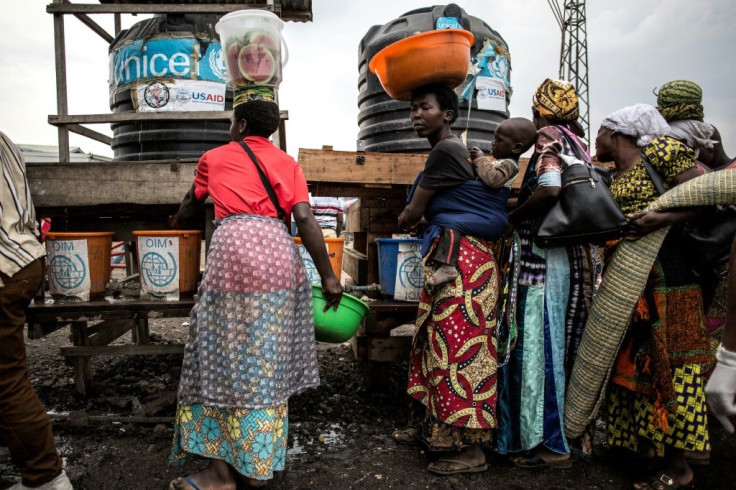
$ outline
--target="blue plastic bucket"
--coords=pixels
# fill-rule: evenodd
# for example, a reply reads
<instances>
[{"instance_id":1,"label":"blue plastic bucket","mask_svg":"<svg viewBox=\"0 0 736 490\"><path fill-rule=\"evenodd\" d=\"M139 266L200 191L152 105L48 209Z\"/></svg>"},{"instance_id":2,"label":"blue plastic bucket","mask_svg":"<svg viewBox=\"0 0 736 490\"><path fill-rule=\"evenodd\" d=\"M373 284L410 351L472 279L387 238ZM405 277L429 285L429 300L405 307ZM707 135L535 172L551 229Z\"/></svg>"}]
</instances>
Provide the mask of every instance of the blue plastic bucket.
<instances>
[{"instance_id":1,"label":"blue plastic bucket","mask_svg":"<svg viewBox=\"0 0 736 490\"><path fill-rule=\"evenodd\" d=\"M379 276L382 294L398 300L409 301L418 301L423 287L423 269L420 251L422 240L414 238L410 239L401 239L381 238L375 240L378 246Z\"/></svg>"}]
</instances>

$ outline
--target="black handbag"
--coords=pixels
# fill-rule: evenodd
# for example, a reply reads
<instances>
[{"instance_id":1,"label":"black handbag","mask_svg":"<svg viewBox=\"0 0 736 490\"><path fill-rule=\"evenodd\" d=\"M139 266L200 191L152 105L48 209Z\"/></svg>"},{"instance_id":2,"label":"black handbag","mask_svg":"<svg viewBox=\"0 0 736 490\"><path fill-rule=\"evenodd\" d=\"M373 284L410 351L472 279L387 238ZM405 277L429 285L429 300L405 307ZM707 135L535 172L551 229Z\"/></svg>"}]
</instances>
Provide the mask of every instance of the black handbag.
<instances>
[{"instance_id":1,"label":"black handbag","mask_svg":"<svg viewBox=\"0 0 736 490\"><path fill-rule=\"evenodd\" d=\"M736 233L736 205L718 205L710 207L709 212L698 216L697 223L680 226L683 241L696 267L700 269L713 268L728 261L733 238ZM660 195L666 192L660 176L655 170L644 153L642 153L643 163L657 191Z\"/></svg>"},{"instance_id":2,"label":"black handbag","mask_svg":"<svg viewBox=\"0 0 736 490\"><path fill-rule=\"evenodd\" d=\"M626 218L615 201L609 190L610 174L608 170L594 165L574 140L565 133L577 158L581 162L569 165L561 171L561 189L558 200L544 216L536 220L533 227L534 243L541 248L547 248L592 243L602 243L606 241L623 237L628 223Z\"/></svg>"}]
</instances>

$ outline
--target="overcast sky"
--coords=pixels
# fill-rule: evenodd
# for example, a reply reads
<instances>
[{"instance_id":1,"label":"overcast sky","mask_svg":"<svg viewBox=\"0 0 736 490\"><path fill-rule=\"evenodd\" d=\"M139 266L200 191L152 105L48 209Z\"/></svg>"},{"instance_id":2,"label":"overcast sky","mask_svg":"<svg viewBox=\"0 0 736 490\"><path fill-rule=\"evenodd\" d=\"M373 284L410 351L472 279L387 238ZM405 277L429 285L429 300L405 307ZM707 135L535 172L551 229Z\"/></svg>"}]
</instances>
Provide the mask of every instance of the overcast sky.
<instances>
[{"instance_id":1,"label":"overcast sky","mask_svg":"<svg viewBox=\"0 0 736 490\"><path fill-rule=\"evenodd\" d=\"M703 87L706 120L720 128L728 155L736 157L736 2L729 0L698 2L689 0L600 0L587 3L591 124L594 133L603 117L618 108L638 102L657 104L652 89L672 79L691 79ZM382 0L360 1L313 0L313 23L287 23L284 34L291 55L280 90L281 108L290 112L287 127L288 152L296 158L299 148L319 148L328 144L339 150L355 151L358 130L357 119L358 44L371 26L388 22L413 9L434 5L428 2L412 0ZM47 123L47 115L56 113L55 76L52 16L44 11L49 0L0 0L0 36L3 48L0 52L0 129L18 143L57 145L57 131ZM531 93L544 78L557 76L561 34L546 0L472 0L455 2L471 15L483 19L506 39L511 53L513 95L510 108L512 116L530 117ZM66 16L69 114L109 113L107 44L74 17ZM72 133L71 144L97 154L112 155L110 148ZM112 32L112 14L93 15L94 20ZM131 26L143 17L123 16L123 27ZM107 125L95 125L91 128L111 134Z\"/></svg>"}]
</instances>

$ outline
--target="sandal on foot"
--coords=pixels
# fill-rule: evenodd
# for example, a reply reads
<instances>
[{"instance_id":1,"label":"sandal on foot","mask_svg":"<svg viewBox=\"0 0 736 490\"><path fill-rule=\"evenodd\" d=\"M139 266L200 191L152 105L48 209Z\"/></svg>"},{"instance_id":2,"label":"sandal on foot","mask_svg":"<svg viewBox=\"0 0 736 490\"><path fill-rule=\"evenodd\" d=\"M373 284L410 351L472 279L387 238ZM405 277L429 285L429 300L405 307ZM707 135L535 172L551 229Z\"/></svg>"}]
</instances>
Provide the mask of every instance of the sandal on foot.
<instances>
[{"instance_id":1,"label":"sandal on foot","mask_svg":"<svg viewBox=\"0 0 736 490\"><path fill-rule=\"evenodd\" d=\"M413 427L407 427L395 430L392 434L392 439L396 442L400 444L409 445L414 445L419 443L421 434L419 428Z\"/></svg>"},{"instance_id":2,"label":"sandal on foot","mask_svg":"<svg viewBox=\"0 0 736 490\"><path fill-rule=\"evenodd\" d=\"M692 484L692 480L689 484L681 484L664 472L660 472L648 481L634 484L633 488L637 490L672 490L680 488L691 488Z\"/></svg>"},{"instance_id":3,"label":"sandal on foot","mask_svg":"<svg viewBox=\"0 0 736 490\"><path fill-rule=\"evenodd\" d=\"M427 466L427 470L432 473L442 475L451 475L465 473L473 473L486 471L488 466L485 462L479 465L474 466L470 463L461 459L445 458L441 458L436 462L441 463L445 463L454 464L462 466L461 468L453 470L442 470L432 467L433 463Z\"/></svg>"},{"instance_id":4,"label":"sandal on foot","mask_svg":"<svg viewBox=\"0 0 736 490\"><path fill-rule=\"evenodd\" d=\"M178 490L180 487L175 483L180 480L184 480L189 487L193 490L201 490L194 482L190 477L185 477L181 478L177 478L176 479L171 481L169 485L169 490Z\"/></svg>"},{"instance_id":5,"label":"sandal on foot","mask_svg":"<svg viewBox=\"0 0 736 490\"><path fill-rule=\"evenodd\" d=\"M554 460L548 461L537 455L532 454L512 460L513 464L521 468L529 469L540 468L546 468L567 469L572 467L572 460L568 458L564 460Z\"/></svg>"}]
</instances>

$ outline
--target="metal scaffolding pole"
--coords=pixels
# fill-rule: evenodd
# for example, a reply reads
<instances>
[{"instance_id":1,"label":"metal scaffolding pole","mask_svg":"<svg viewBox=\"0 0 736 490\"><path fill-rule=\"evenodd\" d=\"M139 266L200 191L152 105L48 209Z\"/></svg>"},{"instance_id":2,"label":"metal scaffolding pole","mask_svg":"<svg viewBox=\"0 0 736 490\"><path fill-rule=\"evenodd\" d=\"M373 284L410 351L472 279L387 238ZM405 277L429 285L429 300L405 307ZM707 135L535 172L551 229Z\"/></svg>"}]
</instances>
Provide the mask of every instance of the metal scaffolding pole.
<instances>
[{"instance_id":1,"label":"metal scaffolding pole","mask_svg":"<svg viewBox=\"0 0 736 490\"><path fill-rule=\"evenodd\" d=\"M560 78L571 82L575 87L579 97L579 104L580 114L579 121L586 134L585 141L588 145L590 141L590 111L587 43L586 9L584 0L566 0L561 4L556 0L547 0L560 26L562 35L559 71Z\"/></svg>"}]
</instances>

